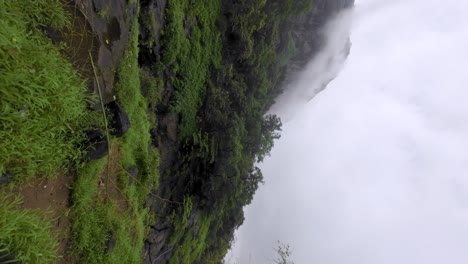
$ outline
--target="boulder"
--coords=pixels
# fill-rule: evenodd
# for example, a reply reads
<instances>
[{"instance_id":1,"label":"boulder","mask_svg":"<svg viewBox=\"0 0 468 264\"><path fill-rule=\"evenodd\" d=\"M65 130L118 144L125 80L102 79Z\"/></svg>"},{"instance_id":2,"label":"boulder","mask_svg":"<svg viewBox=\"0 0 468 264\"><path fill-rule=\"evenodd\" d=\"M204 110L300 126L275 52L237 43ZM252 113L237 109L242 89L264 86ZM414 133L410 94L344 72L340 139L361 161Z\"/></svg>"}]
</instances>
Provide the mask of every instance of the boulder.
<instances>
[{"instance_id":1,"label":"boulder","mask_svg":"<svg viewBox=\"0 0 468 264\"><path fill-rule=\"evenodd\" d=\"M105 156L108 152L108 146L109 144L108 139L104 134L102 130L94 129L96 130L90 130L86 132L87 139L85 143L87 153L86 156L87 158L92 160L101 158Z\"/></svg>"},{"instance_id":2,"label":"boulder","mask_svg":"<svg viewBox=\"0 0 468 264\"><path fill-rule=\"evenodd\" d=\"M109 117L110 133L115 136L120 137L124 135L128 130L130 127L130 121L128 115L124 110L122 106L116 101L108 102L105 106L109 113L110 113Z\"/></svg>"},{"instance_id":3,"label":"boulder","mask_svg":"<svg viewBox=\"0 0 468 264\"><path fill-rule=\"evenodd\" d=\"M10 172L7 172L3 174L0 174L0 186L5 184L9 182L14 178L14 174Z\"/></svg>"}]
</instances>

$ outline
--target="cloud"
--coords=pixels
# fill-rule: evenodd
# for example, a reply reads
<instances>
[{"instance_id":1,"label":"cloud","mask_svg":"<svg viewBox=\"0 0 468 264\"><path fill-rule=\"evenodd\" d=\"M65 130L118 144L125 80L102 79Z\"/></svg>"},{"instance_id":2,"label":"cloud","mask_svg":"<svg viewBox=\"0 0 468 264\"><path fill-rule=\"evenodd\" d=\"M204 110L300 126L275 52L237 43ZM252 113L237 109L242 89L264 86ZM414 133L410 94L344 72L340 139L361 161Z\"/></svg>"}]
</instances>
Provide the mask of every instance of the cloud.
<instances>
[{"instance_id":1,"label":"cloud","mask_svg":"<svg viewBox=\"0 0 468 264\"><path fill-rule=\"evenodd\" d=\"M291 245L296 263L345 264L413 264L468 263L468 95L466 70L468 66L468 2L453 0L442 1L428 0L397 1L389 5L388 1L358 0L352 34L353 48L345 67L337 78L284 125L282 139L276 144L271 157L262 166L267 183L260 188L252 204L246 210L246 222L237 233L238 239L232 254L242 263L265 263L273 255L272 248L278 239ZM314 82L298 80L305 86Z\"/></svg>"}]
</instances>

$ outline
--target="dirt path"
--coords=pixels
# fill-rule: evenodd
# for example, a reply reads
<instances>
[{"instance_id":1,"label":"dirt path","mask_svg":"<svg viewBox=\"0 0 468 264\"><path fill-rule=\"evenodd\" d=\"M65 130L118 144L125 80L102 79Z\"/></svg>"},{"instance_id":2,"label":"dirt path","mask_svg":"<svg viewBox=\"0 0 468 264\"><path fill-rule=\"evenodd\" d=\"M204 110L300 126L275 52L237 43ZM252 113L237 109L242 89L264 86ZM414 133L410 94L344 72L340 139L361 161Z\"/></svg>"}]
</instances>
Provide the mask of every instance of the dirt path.
<instances>
[{"instance_id":1,"label":"dirt path","mask_svg":"<svg viewBox=\"0 0 468 264\"><path fill-rule=\"evenodd\" d=\"M58 238L59 244L58 255L65 257L59 260L58 263L74 263L68 256L67 251L71 236L70 231L70 220L68 216L70 206L69 202L70 192L70 186L73 181L73 177L69 174L65 173L60 173L56 178L50 179L43 179L35 180L17 188L12 193L18 194L23 200L22 208L36 210L44 214L50 219L52 219L52 231Z\"/></svg>"}]
</instances>

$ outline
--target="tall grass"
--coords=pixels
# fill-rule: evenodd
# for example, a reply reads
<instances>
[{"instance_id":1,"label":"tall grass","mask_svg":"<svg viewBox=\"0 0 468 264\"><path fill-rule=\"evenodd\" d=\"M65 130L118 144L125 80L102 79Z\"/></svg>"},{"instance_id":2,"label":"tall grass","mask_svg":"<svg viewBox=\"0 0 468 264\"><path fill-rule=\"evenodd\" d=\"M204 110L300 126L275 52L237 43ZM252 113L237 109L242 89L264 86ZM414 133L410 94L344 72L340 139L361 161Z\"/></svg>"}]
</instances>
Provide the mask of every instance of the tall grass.
<instances>
[{"instance_id":1,"label":"tall grass","mask_svg":"<svg viewBox=\"0 0 468 264\"><path fill-rule=\"evenodd\" d=\"M69 24L66 14L58 0L5 0L0 2L0 147L0 175L8 171L13 173L19 178L25 178L40 174L49 175L68 162L80 158L81 154L77 147L84 137L83 129L87 119L85 86L70 64L39 28L46 25L61 27Z\"/></svg>"},{"instance_id":2,"label":"tall grass","mask_svg":"<svg viewBox=\"0 0 468 264\"><path fill-rule=\"evenodd\" d=\"M22 202L18 199L10 201L5 197L0 197L0 256L9 254L23 263L52 263L57 257L56 252L57 246L57 242L50 232L51 225L49 221L34 212L26 210L22 210L15 208Z\"/></svg>"}]
</instances>

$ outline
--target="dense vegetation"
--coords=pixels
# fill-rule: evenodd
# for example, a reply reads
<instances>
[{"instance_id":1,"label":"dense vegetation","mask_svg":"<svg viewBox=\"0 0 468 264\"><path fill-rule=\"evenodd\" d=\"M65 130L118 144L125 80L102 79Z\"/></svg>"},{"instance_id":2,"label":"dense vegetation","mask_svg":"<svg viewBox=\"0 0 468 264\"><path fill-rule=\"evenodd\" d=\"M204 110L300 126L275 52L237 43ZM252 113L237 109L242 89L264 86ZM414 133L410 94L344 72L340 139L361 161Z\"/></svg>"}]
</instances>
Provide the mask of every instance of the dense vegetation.
<instances>
[{"instance_id":1,"label":"dense vegetation","mask_svg":"<svg viewBox=\"0 0 468 264\"><path fill-rule=\"evenodd\" d=\"M168 1L165 26L161 40L162 48L161 59L153 65L155 75L165 79L165 88L174 90L166 109L164 104L159 106L158 116L173 112L180 114L178 158L164 171L162 176L167 189L163 194L176 202L185 200L184 207L172 207L172 216L169 220L173 226L173 233L170 242L174 249L170 263L219 263L229 248L235 230L243 221L243 206L250 203L256 190L263 180L262 172L255 164L262 161L272 148L274 140L280 137L281 121L277 116L265 114L275 97L280 93L279 84L283 77L284 67L296 50L291 35L282 33L287 27L287 20L291 14L310 11L312 1L225 1L213 0L203 1ZM188 218L197 215L196 224L189 223Z\"/></svg>"}]
</instances>

